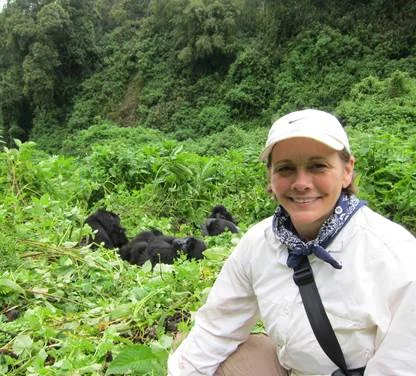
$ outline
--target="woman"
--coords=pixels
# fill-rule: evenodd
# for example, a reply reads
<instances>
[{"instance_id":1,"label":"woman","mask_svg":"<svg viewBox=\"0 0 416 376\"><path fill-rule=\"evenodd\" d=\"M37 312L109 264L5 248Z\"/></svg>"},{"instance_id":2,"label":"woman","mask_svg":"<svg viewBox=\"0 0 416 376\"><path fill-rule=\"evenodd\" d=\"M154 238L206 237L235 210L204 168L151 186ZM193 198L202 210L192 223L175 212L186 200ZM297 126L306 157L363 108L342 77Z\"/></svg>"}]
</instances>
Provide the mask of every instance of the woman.
<instances>
[{"instance_id":1,"label":"woman","mask_svg":"<svg viewBox=\"0 0 416 376\"><path fill-rule=\"evenodd\" d=\"M338 368L323 351L315 337L305 312L298 288L293 280L293 268L308 256L324 307L339 342L349 369L365 368L364 375L415 375L416 362L416 240L408 231L371 210L353 195L354 162L347 135L335 116L322 111L309 109L288 114L276 121L270 130L261 159L267 162L270 176L270 188L279 205L273 217L267 218L249 229L225 263L210 293L206 303L196 314L194 326L188 336L169 358L168 367L170 376L201 375L253 375L257 376L290 375L330 375ZM258 318L263 321L267 336L249 335Z\"/></svg>"}]
</instances>

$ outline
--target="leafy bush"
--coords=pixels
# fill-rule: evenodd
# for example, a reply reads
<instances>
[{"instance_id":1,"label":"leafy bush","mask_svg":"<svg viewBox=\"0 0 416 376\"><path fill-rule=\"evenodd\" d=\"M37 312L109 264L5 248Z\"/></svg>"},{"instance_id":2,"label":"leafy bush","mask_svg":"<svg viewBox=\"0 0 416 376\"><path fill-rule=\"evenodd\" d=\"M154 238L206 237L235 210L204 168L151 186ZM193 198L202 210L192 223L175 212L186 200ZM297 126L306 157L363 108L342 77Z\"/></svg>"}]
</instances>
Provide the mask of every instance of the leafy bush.
<instances>
[{"instance_id":1,"label":"leafy bush","mask_svg":"<svg viewBox=\"0 0 416 376\"><path fill-rule=\"evenodd\" d=\"M231 122L231 112L229 107L224 105L220 105L216 106L207 106L203 107L197 116L198 128L196 130L198 135L203 136L214 133L219 132L226 128Z\"/></svg>"},{"instance_id":2,"label":"leafy bush","mask_svg":"<svg viewBox=\"0 0 416 376\"><path fill-rule=\"evenodd\" d=\"M57 153L60 149L64 140L73 132L65 126L65 124L61 123L57 112L50 110L48 111L39 111L34 118L33 123L33 127L30 133L30 140L34 141L38 145L45 151L52 154Z\"/></svg>"},{"instance_id":3,"label":"leafy bush","mask_svg":"<svg viewBox=\"0 0 416 376\"><path fill-rule=\"evenodd\" d=\"M225 97L225 101L233 110L233 114L242 117L257 115L261 113L264 109L268 108L270 99L273 93L273 89L275 84L275 75L270 56L263 51L261 46L256 48L250 46L239 54L237 58L230 67L226 80L227 90Z\"/></svg>"},{"instance_id":4,"label":"leafy bush","mask_svg":"<svg viewBox=\"0 0 416 376\"><path fill-rule=\"evenodd\" d=\"M411 133L404 139L400 136L388 133L381 129L369 132L364 127L357 127L350 131L352 141L355 145L355 153L357 160L357 170L359 174L360 196L369 202L369 206L393 220L403 224L415 233L416 223L414 214L416 209L416 202L415 198L416 186L416 132Z\"/></svg>"},{"instance_id":5,"label":"leafy bush","mask_svg":"<svg viewBox=\"0 0 416 376\"><path fill-rule=\"evenodd\" d=\"M406 73L396 71L384 79L379 79L372 76L367 77L352 87L350 97L341 102L335 112L344 120L347 125L354 127L359 126L369 130L377 129L381 128L400 137L407 138L407 134L415 132L412 125L416 120L416 111L414 107L414 102L416 99L416 80L409 77Z\"/></svg>"},{"instance_id":6,"label":"leafy bush","mask_svg":"<svg viewBox=\"0 0 416 376\"><path fill-rule=\"evenodd\" d=\"M415 173L416 169L416 130L414 126L416 119L416 110L413 105L416 99L416 81L402 72L394 72L383 81L371 76L364 79L353 87L351 91L351 100L344 101L337 107L337 112L347 125L357 163L356 167L359 172L359 181L361 196L369 201L370 206L397 222L405 224L411 231L416 232L414 213L416 209L415 193L416 185Z\"/></svg>"},{"instance_id":7,"label":"leafy bush","mask_svg":"<svg viewBox=\"0 0 416 376\"><path fill-rule=\"evenodd\" d=\"M94 198L90 200L90 205L98 206L107 195L111 195L111 201L125 207L117 196L121 194L126 199L131 193L137 211L156 218L165 217L170 218L175 226L187 223L198 226L202 222L204 214L209 212L209 206L226 200L241 213L241 217L251 221L259 218L268 210L273 210L266 204L263 211L258 207L252 212L250 205L235 205L242 199L246 200L254 190L258 193L263 192L257 200L269 202L265 191L264 168L258 160L258 145L253 144L253 138L246 134L246 142L243 143L241 151L233 150L221 155L217 152L214 157L207 158L194 153L184 152L183 147L187 147L187 142L180 146L174 142L161 143L150 147L145 144L139 145L133 150L127 147L116 147L116 143L95 146L92 153L84 159L83 163L86 167L84 177L95 184Z\"/></svg>"},{"instance_id":8,"label":"leafy bush","mask_svg":"<svg viewBox=\"0 0 416 376\"><path fill-rule=\"evenodd\" d=\"M63 142L63 146L61 150L62 154L80 157L84 157L91 154L93 148L98 146L113 145L115 151L122 150L139 148L143 145L157 145L167 139L165 135L156 130L140 127L120 127L110 122L106 121L94 125L86 129L74 134Z\"/></svg>"},{"instance_id":9,"label":"leafy bush","mask_svg":"<svg viewBox=\"0 0 416 376\"><path fill-rule=\"evenodd\" d=\"M287 50L282 59L282 63L275 79L276 84L272 109L284 113L297 109L307 107L331 108L349 92L351 85L361 77L365 77L370 70L366 63L367 56L371 53L358 38L352 35L344 35L338 30L325 25L316 24L311 28L299 34L288 46Z\"/></svg>"},{"instance_id":10,"label":"leafy bush","mask_svg":"<svg viewBox=\"0 0 416 376\"><path fill-rule=\"evenodd\" d=\"M82 210L86 205L86 201L92 189L91 183L81 178L81 172L73 158L69 158L61 156L50 156L39 150L33 142L23 143L17 142L18 149L6 149L0 156L0 189L2 193L1 208L8 214L4 216L1 224L6 229L5 234L11 234L17 239L42 239L53 244L61 244L63 240L69 238L79 240L80 236L79 229L82 218Z\"/></svg>"},{"instance_id":11,"label":"leafy bush","mask_svg":"<svg viewBox=\"0 0 416 376\"><path fill-rule=\"evenodd\" d=\"M189 139L183 142L187 150L195 152L201 155L210 156L218 155L234 149L249 150L247 149L254 150L254 153L259 151L263 146L267 135L268 129L266 128L252 125L250 132L235 125L231 125L219 131L204 137L195 137L193 141Z\"/></svg>"},{"instance_id":12,"label":"leafy bush","mask_svg":"<svg viewBox=\"0 0 416 376\"><path fill-rule=\"evenodd\" d=\"M80 186L76 187L79 183L79 176L77 168L72 159L61 156L49 156L45 153L37 148L35 143L31 142L23 143L16 141L17 149L11 149L5 148L4 152L0 154L0 169L3 194L13 194L23 201L29 202L33 197L38 198L45 194L53 195L54 198L65 201L74 199L73 195L75 191L79 191L81 198L83 193L79 190Z\"/></svg>"}]
</instances>

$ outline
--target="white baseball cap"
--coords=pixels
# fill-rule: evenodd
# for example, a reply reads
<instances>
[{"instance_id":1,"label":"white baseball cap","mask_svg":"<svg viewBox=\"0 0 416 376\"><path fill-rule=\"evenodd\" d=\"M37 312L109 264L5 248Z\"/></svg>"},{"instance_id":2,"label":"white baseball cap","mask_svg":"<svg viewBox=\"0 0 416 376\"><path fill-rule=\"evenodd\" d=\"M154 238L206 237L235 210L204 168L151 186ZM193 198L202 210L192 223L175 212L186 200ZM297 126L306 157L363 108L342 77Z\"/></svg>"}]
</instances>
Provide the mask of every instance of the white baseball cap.
<instances>
[{"instance_id":1,"label":"white baseball cap","mask_svg":"<svg viewBox=\"0 0 416 376\"><path fill-rule=\"evenodd\" d=\"M324 111L313 109L307 109L290 113L282 117L275 121L269 131L268 136L264 150L260 153L260 160L267 161L268 157L271 152L274 145L283 140L298 137L310 138L322 143L335 150L339 151L345 149L351 154L348 137L343 127L336 117Z\"/></svg>"}]
</instances>

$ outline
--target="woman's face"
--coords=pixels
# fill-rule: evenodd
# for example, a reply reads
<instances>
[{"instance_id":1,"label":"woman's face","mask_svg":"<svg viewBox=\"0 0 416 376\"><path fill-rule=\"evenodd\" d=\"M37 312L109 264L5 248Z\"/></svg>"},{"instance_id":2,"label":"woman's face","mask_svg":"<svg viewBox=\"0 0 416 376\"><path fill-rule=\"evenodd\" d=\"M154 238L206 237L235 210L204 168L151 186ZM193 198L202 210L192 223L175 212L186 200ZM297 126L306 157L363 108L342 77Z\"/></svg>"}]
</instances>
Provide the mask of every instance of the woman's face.
<instances>
[{"instance_id":1,"label":"woman's face","mask_svg":"<svg viewBox=\"0 0 416 376\"><path fill-rule=\"evenodd\" d=\"M347 163L341 160L338 152L319 142L306 138L293 138L276 143L272 151L270 172L271 188L276 198L288 213L294 226L303 240L311 240L315 238L322 224L332 213L342 189L347 187L352 182L354 162L353 156Z\"/></svg>"}]
</instances>

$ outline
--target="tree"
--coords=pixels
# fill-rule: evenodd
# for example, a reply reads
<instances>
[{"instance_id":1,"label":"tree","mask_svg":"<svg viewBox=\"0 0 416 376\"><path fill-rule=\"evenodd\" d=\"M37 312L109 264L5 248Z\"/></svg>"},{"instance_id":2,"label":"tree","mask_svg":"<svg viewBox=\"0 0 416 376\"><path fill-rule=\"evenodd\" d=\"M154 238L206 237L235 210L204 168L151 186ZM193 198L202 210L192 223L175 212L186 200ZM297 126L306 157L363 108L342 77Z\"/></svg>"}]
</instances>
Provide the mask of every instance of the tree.
<instances>
[{"instance_id":1,"label":"tree","mask_svg":"<svg viewBox=\"0 0 416 376\"><path fill-rule=\"evenodd\" d=\"M175 49L178 59L185 65L203 72L219 69L223 66L227 67L235 52L234 43L237 35L236 18L240 11L240 0L172 0L167 2L163 0L153 0L151 4L152 18L156 30L162 23L165 29L170 29L172 41L175 41Z\"/></svg>"},{"instance_id":2,"label":"tree","mask_svg":"<svg viewBox=\"0 0 416 376\"><path fill-rule=\"evenodd\" d=\"M74 96L82 80L94 71L98 62L97 37L100 33L100 19L96 7L96 0L16 0L9 3L0 16L0 92L5 99L1 104L2 123L5 133L9 134L8 128L23 129L19 134L29 134L40 112L48 111L40 117L51 120L50 124L43 122L43 126L52 127L64 119ZM24 116L19 112L24 110Z\"/></svg>"},{"instance_id":3,"label":"tree","mask_svg":"<svg viewBox=\"0 0 416 376\"><path fill-rule=\"evenodd\" d=\"M32 47L30 52L25 58L23 63L24 79L24 84L23 93L32 99L32 103L34 107L39 109L51 106L54 102L54 92L56 80L55 70L60 64L58 53L54 48L40 42L35 42Z\"/></svg>"}]
</instances>

